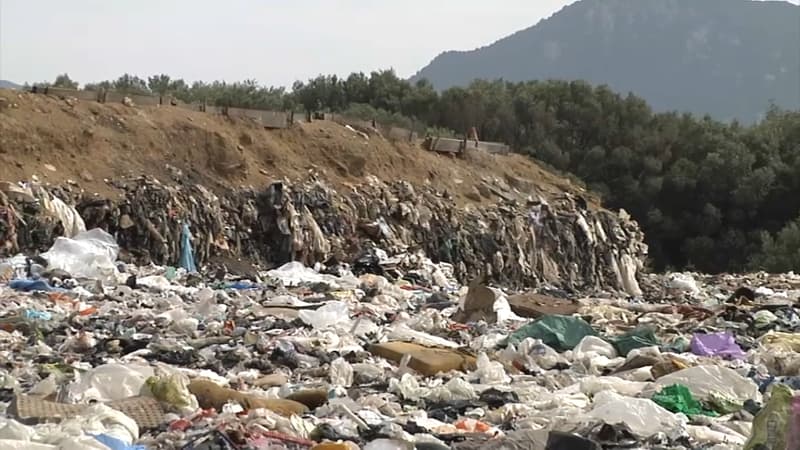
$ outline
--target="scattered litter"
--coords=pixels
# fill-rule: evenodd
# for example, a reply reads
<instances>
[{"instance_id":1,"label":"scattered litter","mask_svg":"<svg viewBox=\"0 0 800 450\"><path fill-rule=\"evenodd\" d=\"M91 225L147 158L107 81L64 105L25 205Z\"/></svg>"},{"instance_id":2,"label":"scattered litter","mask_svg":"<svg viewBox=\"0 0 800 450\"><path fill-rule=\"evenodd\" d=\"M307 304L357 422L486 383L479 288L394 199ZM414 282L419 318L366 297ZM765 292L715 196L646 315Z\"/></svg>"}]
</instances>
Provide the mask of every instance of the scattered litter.
<instances>
[{"instance_id":1,"label":"scattered litter","mask_svg":"<svg viewBox=\"0 0 800 450\"><path fill-rule=\"evenodd\" d=\"M340 194L319 180L274 183L260 190L220 197L197 185L168 186L146 177L124 183L124 201L110 203L32 184L0 184L1 200L24 212L12 225L0 222L5 245L0 263L0 345L0 448L373 450L528 449L546 450L624 448L717 449L796 448L800 439L800 398L790 391L800 387L800 311L793 299L800 297L800 275L640 274L645 250L641 233L626 214L578 208L569 201L515 203L501 184L482 180L482 190L506 202L473 211L459 208L443 193L403 182L383 183L374 179Z\"/></svg>"}]
</instances>

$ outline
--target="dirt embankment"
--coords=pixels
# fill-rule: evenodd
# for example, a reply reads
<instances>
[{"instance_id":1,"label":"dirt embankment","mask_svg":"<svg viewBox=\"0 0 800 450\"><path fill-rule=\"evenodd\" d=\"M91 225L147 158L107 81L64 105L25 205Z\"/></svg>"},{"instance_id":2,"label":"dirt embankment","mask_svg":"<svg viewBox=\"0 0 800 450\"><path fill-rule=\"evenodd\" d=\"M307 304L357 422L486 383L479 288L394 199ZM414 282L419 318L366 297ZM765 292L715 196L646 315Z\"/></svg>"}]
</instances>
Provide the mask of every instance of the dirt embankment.
<instances>
[{"instance_id":1,"label":"dirt embankment","mask_svg":"<svg viewBox=\"0 0 800 450\"><path fill-rule=\"evenodd\" d=\"M155 107L132 107L119 104L103 104L0 89L0 181L28 180L35 175L44 182L61 183L72 180L88 191L112 197L119 193L107 181L146 174L168 181L176 169L214 190L225 190L247 185L262 186L275 179L304 177L309 171L315 171L334 185L343 186L361 181L371 174L383 180L403 179L415 184L428 183L455 196L462 204L493 200L491 195L479 196L484 180L498 179L516 189L520 195L539 194L547 199L565 192L586 195L580 187L542 168L529 158L519 155L498 156L485 154L472 154L463 159L435 154L406 143L391 143L377 136L366 139L338 124L324 121L299 124L285 130L268 130L246 119L233 119L169 106Z\"/></svg>"}]
</instances>

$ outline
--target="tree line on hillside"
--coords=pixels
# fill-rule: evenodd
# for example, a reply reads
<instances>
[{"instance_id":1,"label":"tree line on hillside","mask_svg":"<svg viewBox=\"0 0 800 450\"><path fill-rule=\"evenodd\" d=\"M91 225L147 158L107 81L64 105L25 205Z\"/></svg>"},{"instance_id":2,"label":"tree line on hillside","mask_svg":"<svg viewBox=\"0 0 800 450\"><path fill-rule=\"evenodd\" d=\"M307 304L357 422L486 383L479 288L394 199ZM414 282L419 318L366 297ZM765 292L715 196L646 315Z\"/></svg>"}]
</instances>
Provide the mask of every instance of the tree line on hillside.
<instances>
[{"instance_id":1,"label":"tree line on hillside","mask_svg":"<svg viewBox=\"0 0 800 450\"><path fill-rule=\"evenodd\" d=\"M753 270L786 271L800 268L800 113L771 108L764 119L751 127L678 113L654 113L644 100L632 94L621 95L604 86L593 86L581 81L545 81L513 82L477 80L466 87L454 87L438 93L425 79L410 84L390 70L367 74L355 73L345 78L329 75L295 83L290 90L262 86L252 80L234 83L187 82L164 75L142 78L125 74L116 80L87 85L85 89L107 88L132 93L171 94L184 101L206 101L212 104L242 107L355 113L366 118L385 118L401 125L419 123L461 134L474 125L481 139L504 142L560 171L576 176L591 189L601 194L607 206L626 209L640 222L649 242L653 269L694 269L709 272ZM66 75L61 75L53 85L78 86Z\"/></svg>"}]
</instances>

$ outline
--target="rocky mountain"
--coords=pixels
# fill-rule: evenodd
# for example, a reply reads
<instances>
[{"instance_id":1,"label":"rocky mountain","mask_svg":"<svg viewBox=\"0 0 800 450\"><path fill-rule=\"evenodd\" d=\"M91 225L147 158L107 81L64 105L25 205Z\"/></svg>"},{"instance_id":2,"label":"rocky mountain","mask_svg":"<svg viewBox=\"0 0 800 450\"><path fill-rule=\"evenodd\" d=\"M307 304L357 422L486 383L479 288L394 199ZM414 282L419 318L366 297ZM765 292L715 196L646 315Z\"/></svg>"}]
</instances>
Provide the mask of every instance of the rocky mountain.
<instances>
[{"instance_id":1,"label":"rocky mountain","mask_svg":"<svg viewBox=\"0 0 800 450\"><path fill-rule=\"evenodd\" d=\"M22 86L7 80L0 80L0 89L18 89L22 88Z\"/></svg>"},{"instance_id":2,"label":"rocky mountain","mask_svg":"<svg viewBox=\"0 0 800 450\"><path fill-rule=\"evenodd\" d=\"M426 78L438 89L466 85L477 78L517 81L540 79L583 79L595 84L606 84L617 91L634 93L645 98L658 110L677 110L710 115L719 119L757 120L768 108L771 102L786 108L800 108L800 7L784 1L714 0L583 0L566 7L536 25L513 34L485 47L469 51L451 51L441 54L413 77Z\"/></svg>"}]
</instances>

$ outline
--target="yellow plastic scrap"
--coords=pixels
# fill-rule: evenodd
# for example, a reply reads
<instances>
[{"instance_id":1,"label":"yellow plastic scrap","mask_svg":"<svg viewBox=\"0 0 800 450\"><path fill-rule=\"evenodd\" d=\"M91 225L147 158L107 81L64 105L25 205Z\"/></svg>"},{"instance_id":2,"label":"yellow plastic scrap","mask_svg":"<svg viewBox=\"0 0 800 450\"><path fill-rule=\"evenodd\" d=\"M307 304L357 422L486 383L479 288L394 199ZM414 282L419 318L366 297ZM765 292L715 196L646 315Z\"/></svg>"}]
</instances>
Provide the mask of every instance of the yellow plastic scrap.
<instances>
[{"instance_id":1,"label":"yellow plastic scrap","mask_svg":"<svg viewBox=\"0 0 800 450\"><path fill-rule=\"evenodd\" d=\"M764 349L773 352L800 352L800 334L779 332L770 331L759 339L759 342Z\"/></svg>"},{"instance_id":2,"label":"yellow plastic scrap","mask_svg":"<svg viewBox=\"0 0 800 450\"><path fill-rule=\"evenodd\" d=\"M177 374L165 377L161 377L151 376L144 382L156 399L177 408L183 408L189 406L191 402L191 394L188 389L188 380L182 380Z\"/></svg>"},{"instance_id":3,"label":"yellow plastic scrap","mask_svg":"<svg viewBox=\"0 0 800 450\"><path fill-rule=\"evenodd\" d=\"M595 305L584 305L579 309L578 314L582 316L588 316L592 318L592 323L605 324L609 323L622 324L627 324L634 323L637 313L616 306L604 304L599 304Z\"/></svg>"},{"instance_id":4,"label":"yellow plastic scrap","mask_svg":"<svg viewBox=\"0 0 800 450\"><path fill-rule=\"evenodd\" d=\"M789 426L788 422L791 415L792 390L788 386L781 384L775 384L771 389L771 397L764 407L754 418L751 434L743 450L755 450L759 448L777 449L786 449L787 430Z\"/></svg>"},{"instance_id":5,"label":"yellow plastic scrap","mask_svg":"<svg viewBox=\"0 0 800 450\"><path fill-rule=\"evenodd\" d=\"M333 298L333 299L345 302L357 302L358 300L353 291L332 291L327 294Z\"/></svg>"}]
</instances>

